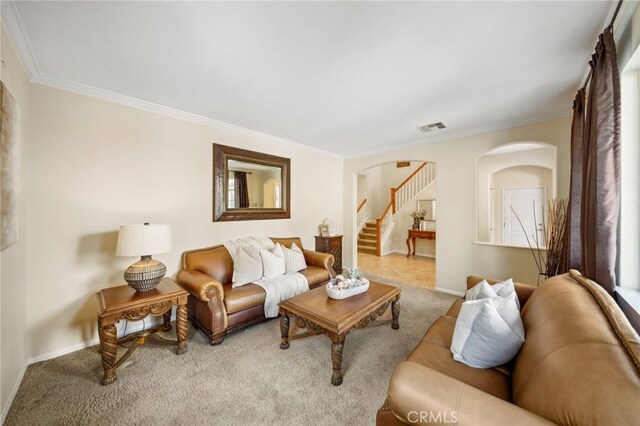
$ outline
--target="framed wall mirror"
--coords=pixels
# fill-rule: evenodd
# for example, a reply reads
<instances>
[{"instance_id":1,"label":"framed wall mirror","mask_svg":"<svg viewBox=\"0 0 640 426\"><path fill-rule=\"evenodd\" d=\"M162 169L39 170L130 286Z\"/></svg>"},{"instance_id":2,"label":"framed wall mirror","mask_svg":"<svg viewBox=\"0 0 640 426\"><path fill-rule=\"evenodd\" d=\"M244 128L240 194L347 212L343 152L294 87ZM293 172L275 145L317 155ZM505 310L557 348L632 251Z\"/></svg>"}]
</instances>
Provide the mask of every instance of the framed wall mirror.
<instances>
[{"instance_id":1,"label":"framed wall mirror","mask_svg":"<svg viewBox=\"0 0 640 426\"><path fill-rule=\"evenodd\" d=\"M290 218L290 159L253 151L217 144L213 144L213 221L228 221L282 219Z\"/></svg>"},{"instance_id":2,"label":"framed wall mirror","mask_svg":"<svg viewBox=\"0 0 640 426\"><path fill-rule=\"evenodd\" d=\"M436 199L428 199L426 200L417 200L417 210L425 210L426 214L424 220L432 221L436 221Z\"/></svg>"}]
</instances>

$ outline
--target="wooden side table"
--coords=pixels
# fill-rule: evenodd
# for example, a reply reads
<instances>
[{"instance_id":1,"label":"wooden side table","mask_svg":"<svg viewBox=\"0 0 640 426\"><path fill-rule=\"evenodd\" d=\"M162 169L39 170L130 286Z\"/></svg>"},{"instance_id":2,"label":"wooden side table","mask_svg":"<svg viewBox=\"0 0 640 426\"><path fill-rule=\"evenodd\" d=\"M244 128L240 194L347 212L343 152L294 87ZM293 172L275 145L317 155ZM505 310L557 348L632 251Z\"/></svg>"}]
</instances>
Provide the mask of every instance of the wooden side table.
<instances>
[{"instance_id":1,"label":"wooden side table","mask_svg":"<svg viewBox=\"0 0 640 426\"><path fill-rule=\"evenodd\" d=\"M325 253L332 254L335 259L333 267L334 271L339 275L342 271L342 235L336 235L327 237L319 236L315 236L315 251Z\"/></svg>"},{"instance_id":2,"label":"wooden side table","mask_svg":"<svg viewBox=\"0 0 640 426\"><path fill-rule=\"evenodd\" d=\"M408 236L406 242L408 250L407 257L410 257L411 254L415 255L415 242L416 238L421 239L436 240L436 231L427 231L411 229L408 229ZM413 245L413 254L411 251Z\"/></svg>"},{"instance_id":3,"label":"wooden side table","mask_svg":"<svg viewBox=\"0 0 640 426\"><path fill-rule=\"evenodd\" d=\"M179 355L187 351L186 335L187 329L187 304L188 292L181 288L171 278L164 278L155 289L144 293L139 293L127 285L104 289L100 291L102 310L98 318L98 325L100 341L100 349L104 373L102 384L107 385L113 383L116 379L116 370L133 352L140 345L144 344L148 336L161 330L168 331L172 329L170 321L172 305L177 305L176 318L176 327L177 341L167 340L178 345L176 352ZM154 328L131 334L118 340L115 323L119 320L124 319L136 321L144 318L150 315L163 315L163 324ZM117 346L127 342L132 342L124 355L116 362Z\"/></svg>"}]
</instances>

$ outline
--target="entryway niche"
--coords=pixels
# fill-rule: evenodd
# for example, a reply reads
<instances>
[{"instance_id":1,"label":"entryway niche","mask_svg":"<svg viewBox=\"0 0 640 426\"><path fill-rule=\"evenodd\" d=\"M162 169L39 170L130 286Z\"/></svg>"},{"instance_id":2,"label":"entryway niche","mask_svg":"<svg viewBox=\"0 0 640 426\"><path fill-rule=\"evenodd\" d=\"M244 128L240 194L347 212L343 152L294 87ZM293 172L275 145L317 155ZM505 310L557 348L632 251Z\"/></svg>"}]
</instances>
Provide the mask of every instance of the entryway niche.
<instances>
[{"instance_id":1,"label":"entryway niche","mask_svg":"<svg viewBox=\"0 0 640 426\"><path fill-rule=\"evenodd\" d=\"M544 224L547 219L549 201L556 196L556 179L557 151L555 146L540 142L526 142L511 143L491 149L477 159L477 242L486 244L525 247L529 245L528 238L531 243L537 238L538 243L533 245L545 246Z\"/></svg>"}]
</instances>

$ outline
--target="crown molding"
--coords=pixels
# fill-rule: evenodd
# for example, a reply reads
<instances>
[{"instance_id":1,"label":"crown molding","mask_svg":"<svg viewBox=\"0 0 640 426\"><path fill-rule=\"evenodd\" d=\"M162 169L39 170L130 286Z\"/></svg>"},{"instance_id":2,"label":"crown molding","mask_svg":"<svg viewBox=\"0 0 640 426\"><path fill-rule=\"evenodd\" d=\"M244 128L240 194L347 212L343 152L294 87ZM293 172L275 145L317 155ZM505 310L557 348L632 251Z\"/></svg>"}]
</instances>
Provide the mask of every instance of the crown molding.
<instances>
[{"instance_id":1,"label":"crown molding","mask_svg":"<svg viewBox=\"0 0 640 426\"><path fill-rule=\"evenodd\" d=\"M37 62L25 31L16 9L13 1L7 2L3 1L1 17L9 36L13 43L31 82L54 88L79 94L135 108L190 122L254 137L274 142L312 150L341 159L345 157L337 153L246 128L195 114L102 89L45 74L41 70Z\"/></svg>"},{"instance_id":2,"label":"crown molding","mask_svg":"<svg viewBox=\"0 0 640 426\"><path fill-rule=\"evenodd\" d=\"M20 58L30 80L33 80L36 76L40 75L40 69L36 59L32 52L31 46L16 8L15 2L11 1L1 1L0 18Z\"/></svg>"},{"instance_id":3,"label":"crown molding","mask_svg":"<svg viewBox=\"0 0 640 426\"><path fill-rule=\"evenodd\" d=\"M216 128L227 130L233 132L271 141L312 150L339 158L345 158L337 153L326 150L246 128L210 118L128 96L114 92L40 73L40 74L31 79L32 82L57 89L75 93L135 108L194 123Z\"/></svg>"},{"instance_id":4,"label":"crown molding","mask_svg":"<svg viewBox=\"0 0 640 426\"><path fill-rule=\"evenodd\" d=\"M447 141L464 137L473 136L522 126L532 124L564 118L571 116L571 109L546 113L536 114L509 120L502 121L455 131L445 132L418 140L412 139L397 143L392 146L375 150L361 151L345 155L345 159L351 159L386 153L403 149Z\"/></svg>"},{"instance_id":5,"label":"crown molding","mask_svg":"<svg viewBox=\"0 0 640 426\"><path fill-rule=\"evenodd\" d=\"M571 109L549 113L534 115L453 131L440 133L418 139L413 138L409 140L401 141L390 146L372 150L359 150L343 155L320 148L253 130L221 121L117 93L49 75L42 72L35 57L22 23L17 12L14 1L2 1L1 19L24 65L31 82L147 111L190 122L207 126L226 130L270 141L308 149L343 159L348 159L384 153L426 144L430 144L463 137L486 133L529 124L567 117L571 115ZM638 5L637 1L624 2L620 14L619 27L623 27L622 23L626 23L630 18Z\"/></svg>"}]
</instances>

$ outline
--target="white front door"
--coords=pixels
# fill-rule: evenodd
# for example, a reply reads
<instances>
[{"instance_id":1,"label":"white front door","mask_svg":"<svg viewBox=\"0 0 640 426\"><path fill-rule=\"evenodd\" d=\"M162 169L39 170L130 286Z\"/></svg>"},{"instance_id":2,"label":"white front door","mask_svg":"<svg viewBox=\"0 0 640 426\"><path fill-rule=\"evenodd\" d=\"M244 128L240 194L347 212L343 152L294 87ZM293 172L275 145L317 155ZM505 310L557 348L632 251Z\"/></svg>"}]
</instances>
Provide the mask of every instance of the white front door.
<instances>
[{"instance_id":1,"label":"white front door","mask_svg":"<svg viewBox=\"0 0 640 426\"><path fill-rule=\"evenodd\" d=\"M503 190L503 244L522 246L528 246L527 236L532 247L544 247L546 244L543 224L546 201L546 187L533 187L531 188L509 188ZM536 235L538 240L536 244Z\"/></svg>"}]
</instances>

